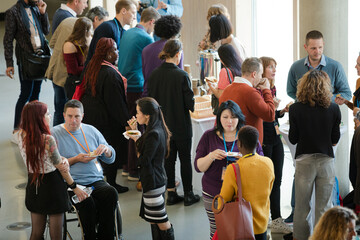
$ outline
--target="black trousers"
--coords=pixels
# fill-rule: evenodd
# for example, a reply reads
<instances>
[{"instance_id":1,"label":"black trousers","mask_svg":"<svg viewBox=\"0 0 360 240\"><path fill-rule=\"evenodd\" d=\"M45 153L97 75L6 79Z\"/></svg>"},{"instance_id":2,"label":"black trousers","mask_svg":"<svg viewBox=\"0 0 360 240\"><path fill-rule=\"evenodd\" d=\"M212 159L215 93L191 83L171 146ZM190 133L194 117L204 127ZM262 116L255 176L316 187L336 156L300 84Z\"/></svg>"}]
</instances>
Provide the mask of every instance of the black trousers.
<instances>
[{"instance_id":1,"label":"black trousers","mask_svg":"<svg viewBox=\"0 0 360 240\"><path fill-rule=\"evenodd\" d=\"M281 193L280 188L282 179L282 175L284 159L284 151L283 144L281 141L280 136L277 136L275 142L271 144L263 144L263 150L264 156L268 157L273 161L275 178L273 185L272 191L270 197L270 202L271 216L273 220L277 218L281 217L280 194Z\"/></svg>"},{"instance_id":2,"label":"black trousers","mask_svg":"<svg viewBox=\"0 0 360 240\"><path fill-rule=\"evenodd\" d=\"M115 215L115 211L117 204L118 198L118 194L115 188L111 186L106 182L102 180L87 186L93 186L94 190L88 198L81 202L75 205L78 211L83 228L85 237L85 240L94 240L98 239L107 240L114 240ZM98 222L97 235L96 232L96 225ZM70 195L75 195L72 191Z\"/></svg>"},{"instance_id":3,"label":"black trousers","mask_svg":"<svg viewBox=\"0 0 360 240\"><path fill-rule=\"evenodd\" d=\"M165 168L168 180L167 184L167 188L175 188L175 166L177 155L179 153L181 175L184 191L185 192L192 191L192 177L191 154L191 138L184 140L170 140L170 153L169 157L165 160Z\"/></svg>"}]
</instances>

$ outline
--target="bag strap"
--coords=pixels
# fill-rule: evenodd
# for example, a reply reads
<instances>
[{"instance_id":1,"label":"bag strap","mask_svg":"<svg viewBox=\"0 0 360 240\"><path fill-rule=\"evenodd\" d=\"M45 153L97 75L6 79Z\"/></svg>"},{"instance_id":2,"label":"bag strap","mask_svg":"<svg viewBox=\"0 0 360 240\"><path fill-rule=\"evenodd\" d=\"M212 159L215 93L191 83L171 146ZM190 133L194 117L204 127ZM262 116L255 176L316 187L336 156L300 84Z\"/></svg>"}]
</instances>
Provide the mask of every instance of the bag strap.
<instances>
[{"instance_id":1,"label":"bag strap","mask_svg":"<svg viewBox=\"0 0 360 240\"><path fill-rule=\"evenodd\" d=\"M226 66L225 68L227 72L228 78L228 79L231 85L232 81L229 70Z\"/></svg>"},{"instance_id":2,"label":"bag strap","mask_svg":"<svg viewBox=\"0 0 360 240\"><path fill-rule=\"evenodd\" d=\"M238 200L240 201L242 198L242 193L241 176L240 171L238 163L235 163L231 164L234 170L237 183L238 189Z\"/></svg>"}]
</instances>

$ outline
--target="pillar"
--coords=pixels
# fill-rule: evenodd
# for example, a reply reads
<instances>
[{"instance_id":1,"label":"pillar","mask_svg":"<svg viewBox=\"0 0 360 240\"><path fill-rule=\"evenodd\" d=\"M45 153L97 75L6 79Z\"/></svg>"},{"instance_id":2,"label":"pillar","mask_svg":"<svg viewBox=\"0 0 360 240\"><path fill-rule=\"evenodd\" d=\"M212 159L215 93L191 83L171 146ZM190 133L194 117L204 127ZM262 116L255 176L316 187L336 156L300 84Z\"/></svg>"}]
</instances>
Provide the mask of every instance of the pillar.
<instances>
[{"instance_id":1,"label":"pillar","mask_svg":"<svg viewBox=\"0 0 360 240\"><path fill-rule=\"evenodd\" d=\"M319 0L315 1L311 0L294 0L294 39L298 39L294 43L294 53L298 53L301 55L297 59L295 54L295 60L307 56L307 53L304 48L305 38L307 33L312 30L318 30L324 35L324 54L329 57L338 61L342 64L346 74L348 77L348 0ZM339 181L340 195L345 196L349 191L349 179L348 175L349 169L349 151L350 147L349 136L349 131L353 131L353 129L349 129L348 108L344 105L340 106L342 118L342 123L347 127L347 131L343 134L339 143L335 158L336 175Z\"/></svg>"}]
</instances>

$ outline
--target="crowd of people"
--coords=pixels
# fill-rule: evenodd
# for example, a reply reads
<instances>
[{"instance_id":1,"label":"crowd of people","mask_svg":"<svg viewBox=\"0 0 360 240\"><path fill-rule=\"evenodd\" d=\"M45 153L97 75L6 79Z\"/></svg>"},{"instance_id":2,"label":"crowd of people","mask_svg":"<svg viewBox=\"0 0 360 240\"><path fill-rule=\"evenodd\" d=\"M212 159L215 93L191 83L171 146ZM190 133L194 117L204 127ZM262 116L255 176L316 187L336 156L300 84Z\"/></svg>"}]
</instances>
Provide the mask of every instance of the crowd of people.
<instances>
[{"instance_id":1,"label":"crowd of people","mask_svg":"<svg viewBox=\"0 0 360 240\"><path fill-rule=\"evenodd\" d=\"M50 216L50 239L62 239L63 214L71 207L69 197L76 195L81 202L75 204L83 227L85 239L114 239L115 213L119 195L130 189L115 182L119 168L129 181L138 181L137 189L142 191L140 217L150 223L153 239L175 239L174 228L167 215L166 206L182 203L188 207L200 201L200 196L193 192L191 147L193 134L190 113L194 111L195 102L189 74L183 70L184 53L179 36L182 25L180 20L183 10L181 1L150 1L118 0L115 6L116 14L114 19L109 20L107 11L101 7L93 7L83 17L79 17L87 6L87 0L69 0L56 11L52 22L50 46L53 50L44 76L53 82L55 111L52 130L50 115L46 104L38 101L43 79L33 78L27 73L28 63L23 61L25 52L40 56L45 54L48 45L45 36L51 31L45 3L41 0L20 0L6 12L6 25L4 41L7 76L14 78L13 40L16 40L15 53L17 60L21 91L15 109L13 136L18 145L28 171L25 205L31 213L32 226L31 239L39 239L43 236L46 217ZM197 172L202 172L202 197L210 228L210 240L216 235L216 225L212 203L216 195L220 194L226 202L234 201L238 190L232 164L239 164L243 198L250 202L253 215L254 239L266 240L268 226L273 232L292 233L295 240L307 240L315 228L311 239L349 239L356 234L354 230L357 217L351 210L339 207L332 208L332 193L335 180L334 147L339 142L341 116L339 105L346 104L354 113L356 127L360 121L359 80L351 103L351 93L345 73L340 63L324 55L323 35L315 29L306 35L304 46L308 56L295 62L290 68L287 83L287 94L295 100L280 110L275 83L277 61L270 57L250 57L240 39L234 37L229 12L221 3L210 6L207 17L209 28L199 45L199 50L217 49L222 65L217 85L207 84L217 104L214 109L216 120L214 127L204 132L197 146L193 166ZM281 216L280 192L284 159L284 150L280 135L278 118L282 117L289 112L289 141L296 145L292 213L287 220L294 223L292 228ZM355 214L360 213L360 175L356 171L360 163L359 142L360 130L356 128L351 148L350 179L354 189ZM184 196L178 195L175 177L175 164L178 157L180 161L180 170ZM311 212L310 203L315 186L315 193L315 225L308 217ZM94 187L91 196L83 191L84 187ZM136 18L139 22L135 27L125 30ZM356 68L360 76L360 56ZM230 156L227 152L238 152L238 156Z\"/></svg>"}]
</instances>

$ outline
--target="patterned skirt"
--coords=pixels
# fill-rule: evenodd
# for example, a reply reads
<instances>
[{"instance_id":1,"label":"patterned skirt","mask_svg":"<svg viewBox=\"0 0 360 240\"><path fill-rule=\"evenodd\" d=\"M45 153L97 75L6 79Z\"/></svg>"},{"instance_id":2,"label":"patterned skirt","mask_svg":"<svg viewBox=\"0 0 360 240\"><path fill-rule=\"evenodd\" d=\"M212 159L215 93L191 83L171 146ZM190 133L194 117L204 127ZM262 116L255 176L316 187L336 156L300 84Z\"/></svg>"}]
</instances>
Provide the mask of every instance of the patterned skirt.
<instances>
[{"instance_id":1,"label":"patterned skirt","mask_svg":"<svg viewBox=\"0 0 360 240\"><path fill-rule=\"evenodd\" d=\"M168 218L167 213L165 207L165 193L166 189L165 184L164 186L145 192L143 192L141 206L139 215L145 220L148 222L153 223L163 223L168 221Z\"/></svg>"}]
</instances>

